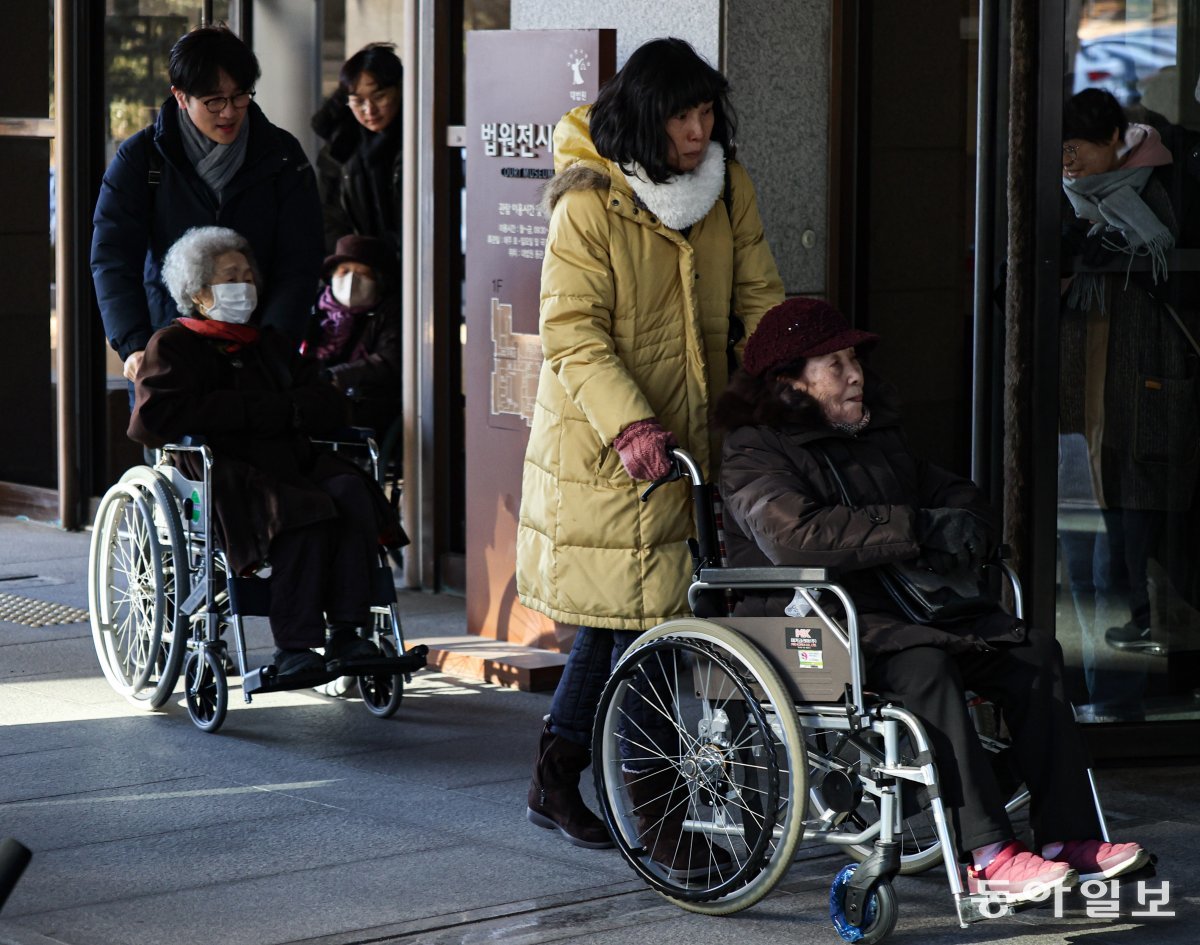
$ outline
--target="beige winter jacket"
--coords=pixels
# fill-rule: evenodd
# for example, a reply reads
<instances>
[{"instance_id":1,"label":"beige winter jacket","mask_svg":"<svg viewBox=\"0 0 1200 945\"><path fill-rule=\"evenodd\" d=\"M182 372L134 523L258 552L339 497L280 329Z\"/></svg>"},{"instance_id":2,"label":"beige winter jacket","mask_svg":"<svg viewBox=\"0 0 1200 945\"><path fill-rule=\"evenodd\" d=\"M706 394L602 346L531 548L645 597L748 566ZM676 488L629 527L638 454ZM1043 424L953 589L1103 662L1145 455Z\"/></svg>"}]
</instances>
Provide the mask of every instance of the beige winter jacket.
<instances>
[{"instance_id":1,"label":"beige winter jacket","mask_svg":"<svg viewBox=\"0 0 1200 945\"><path fill-rule=\"evenodd\" d=\"M556 172L545 197L551 213L541 281L540 333L545 356L525 461L517 547L517 587L522 603L563 623L629 630L644 630L685 612L691 558L685 541L693 532L688 486L681 481L659 489L645 504L638 499L646 484L631 481L611 441L630 423L654 416L698 461L711 478L719 448L708 429L708 408L726 385L730 292L736 280L735 311L749 333L766 310L783 299L782 284L764 235L752 185L742 166L731 162L732 224L721 196L685 237L637 205L621 169L598 155L588 135L586 107L571 111L558 125L554 136Z\"/></svg>"}]
</instances>

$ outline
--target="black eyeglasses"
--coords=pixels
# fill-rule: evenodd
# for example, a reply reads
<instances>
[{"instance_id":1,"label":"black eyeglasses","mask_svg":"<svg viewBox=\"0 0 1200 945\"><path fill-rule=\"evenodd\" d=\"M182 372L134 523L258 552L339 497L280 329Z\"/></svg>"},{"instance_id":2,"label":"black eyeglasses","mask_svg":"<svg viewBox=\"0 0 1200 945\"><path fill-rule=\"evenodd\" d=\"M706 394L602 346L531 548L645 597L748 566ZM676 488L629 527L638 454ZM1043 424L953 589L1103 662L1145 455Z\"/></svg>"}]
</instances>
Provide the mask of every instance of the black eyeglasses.
<instances>
[{"instance_id":1,"label":"black eyeglasses","mask_svg":"<svg viewBox=\"0 0 1200 945\"><path fill-rule=\"evenodd\" d=\"M397 87L392 86L378 89L365 98L352 94L348 96L347 103L352 110L361 110L366 108L369 103L382 108L397 91Z\"/></svg>"},{"instance_id":2,"label":"black eyeglasses","mask_svg":"<svg viewBox=\"0 0 1200 945\"><path fill-rule=\"evenodd\" d=\"M1062 151L1063 157L1072 161L1077 157L1078 147L1070 145L1062 145Z\"/></svg>"},{"instance_id":3,"label":"black eyeglasses","mask_svg":"<svg viewBox=\"0 0 1200 945\"><path fill-rule=\"evenodd\" d=\"M226 105L230 102L236 109L243 109L247 107L255 95L255 91L240 91L229 97L224 96L201 99L201 102L210 113L218 113L225 109Z\"/></svg>"}]
</instances>

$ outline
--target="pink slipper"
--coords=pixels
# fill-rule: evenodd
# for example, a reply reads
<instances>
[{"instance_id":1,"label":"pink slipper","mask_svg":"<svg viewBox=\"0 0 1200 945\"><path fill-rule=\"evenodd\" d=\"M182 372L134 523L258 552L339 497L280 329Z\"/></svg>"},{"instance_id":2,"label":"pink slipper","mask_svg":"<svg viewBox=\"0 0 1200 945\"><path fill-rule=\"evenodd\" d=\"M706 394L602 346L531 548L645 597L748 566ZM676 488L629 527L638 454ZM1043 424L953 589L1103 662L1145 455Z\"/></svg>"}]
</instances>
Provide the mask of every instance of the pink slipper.
<instances>
[{"instance_id":1,"label":"pink slipper","mask_svg":"<svg viewBox=\"0 0 1200 945\"><path fill-rule=\"evenodd\" d=\"M1068 863L1049 861L1030 851L1020 842L1014 840L1008 842L989 865L981 869L969 868L967 872L967 887L970 894L985 893L1003 897L1009 901L1026 901L1044 899L1056 886L1065 889L1073 887L1078 879L1076 871Z\"/></svg>"},{"instance_id":2,"label":"pink slipper","mask_svg":"<svg viewBox=\"0 0 1200 945\"><path fill-rule=\"evenodd\" d=\"M1078 871L1080 881L1107 879L1131 872L1144 866L1150 859L1150 854L1136 843L1130 842L1116 844L1098 840L1066 841L1061 851L1052 859L1056 862L1064 863Z\"/></svg>"}]
</instances>

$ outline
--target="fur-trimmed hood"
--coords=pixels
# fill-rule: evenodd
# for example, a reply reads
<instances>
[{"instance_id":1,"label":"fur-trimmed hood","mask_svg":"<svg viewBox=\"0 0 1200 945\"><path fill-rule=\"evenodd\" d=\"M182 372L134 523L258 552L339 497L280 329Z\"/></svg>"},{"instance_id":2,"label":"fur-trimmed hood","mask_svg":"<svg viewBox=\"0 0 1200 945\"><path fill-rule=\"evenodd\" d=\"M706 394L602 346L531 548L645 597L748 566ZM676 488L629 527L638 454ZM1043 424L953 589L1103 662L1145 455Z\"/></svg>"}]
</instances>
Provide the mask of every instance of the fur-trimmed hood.
<instances>
[{"instance_id":1,"label":"fur-trimmed hood","mask_svg":"<svg viewBox=\"0 0 1200 945\"><path fill-rule=\"evenodd\" d=\"M612 187L612 177L606 170L589 163L577 163L558 173L547 182L542 192L542 212L548 219L560 198L567 192L588 190L607 191Z\"/></svg>"},{"instance_id":2,"label":"fur-trimmed hood","mask_svg":"<svg viewBox=\"0 0 1200 945\"><path fill-rule=\"evenodd\" d=\"M580 106L567 113L554 128L554 154L555 176L548 181L542 192L542 210L547 219L564 193L580 190L608 191L615 184L632 196L632 192L625 183L616 165L600 156L591 140L588 115L591 106Z\"/></svg>"}]
</instances>

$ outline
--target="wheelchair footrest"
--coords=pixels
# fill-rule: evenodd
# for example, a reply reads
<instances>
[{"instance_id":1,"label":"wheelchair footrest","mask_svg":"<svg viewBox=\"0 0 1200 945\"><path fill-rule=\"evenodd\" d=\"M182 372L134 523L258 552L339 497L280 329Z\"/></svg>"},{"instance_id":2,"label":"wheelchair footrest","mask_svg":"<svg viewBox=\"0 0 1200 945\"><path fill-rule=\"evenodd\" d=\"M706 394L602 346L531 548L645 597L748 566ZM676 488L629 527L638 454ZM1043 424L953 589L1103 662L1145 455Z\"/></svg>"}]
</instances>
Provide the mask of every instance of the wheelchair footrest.
<instances>
[{"instance_id":1,"label":"wheelchair footrest","mask_svg":"<svg viewBox=\"0 0 1200 945\"><path fill-rule=\"evenodd\" d=\"M350 660L338 660L327 663L324 670L279 676L272 664L248 671L243 679L243 692L248 695L269 692L288 691L316 687L343 676L402 675L416 671L426 666L428 649L426 645L417 645L399 657Z\"/></svg>"},{"instance_id":2,"label":"wheelchair footrest","mask_svg":"<svg viewBox=\"0 0 1200 945\"><path fill-rule=\"evenodd\" d=\"M267 692L287 691L318 687L344 674L328 670L289 674L285 676L279 676L276 672L274 665L267 665L248 671L243 679L242 687L244 694L250 695Z\"/></svg>"},{"instance_id":3,"label":"wheelchair footrest","mask_svg":"<svg viewBox=\"0 0 1200 945\"><path fill-rule=\"evenodd\" d=\"M331 661L327 666L334 676L400 675L410 673L426 667L428 647L422 644L409 649L405 654L390 658L351 659Z\"/></svg>"}]
</instances>

